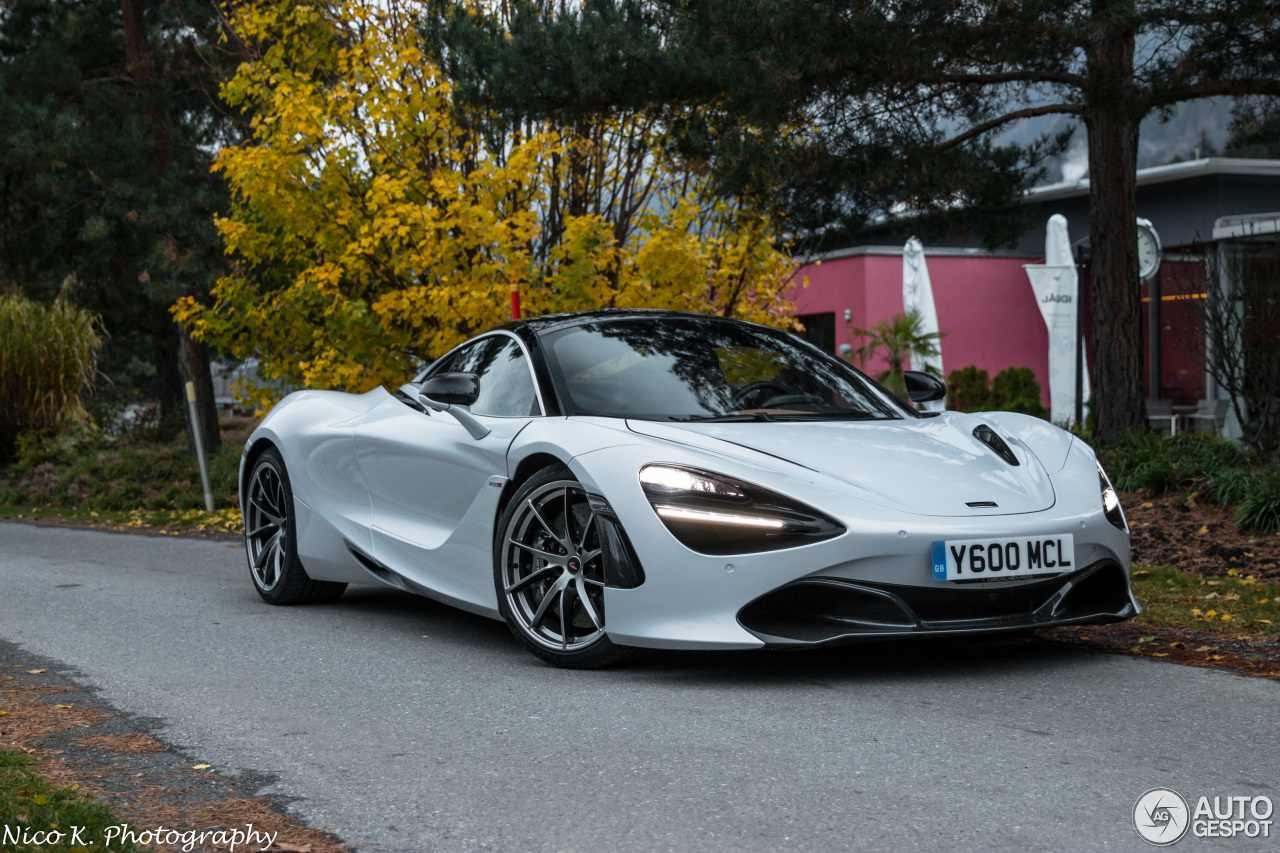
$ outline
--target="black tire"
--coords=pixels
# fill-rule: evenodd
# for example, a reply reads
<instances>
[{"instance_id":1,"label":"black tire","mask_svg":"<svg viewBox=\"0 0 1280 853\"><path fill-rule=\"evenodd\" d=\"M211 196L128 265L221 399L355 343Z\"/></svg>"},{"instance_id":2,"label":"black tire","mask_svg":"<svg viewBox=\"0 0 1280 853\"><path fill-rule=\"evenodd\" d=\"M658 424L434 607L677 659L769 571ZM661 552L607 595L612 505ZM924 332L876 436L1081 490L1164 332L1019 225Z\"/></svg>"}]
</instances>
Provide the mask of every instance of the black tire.
<instances>
[{"instance_id":1,"label":"black tire","mask_svg":"<svg viewBox=\"0 0 1280 853\"><path fill-rule=\"evenodd\" d=\"M242 509L245 526L245 545L251 578L258 593L265 601L277 605L289 605L301 603L325 603L338 600L348 584L314 580L308 576L298 556L293 494L283 461L276 449L272 448L263 452L252 468L245 490L246 504Z\"/></svg>"},{"instance_id":2,"label":"black tire","mask_svg":"<svg viewBox=\"0 0 1280 853\"><path fill-rule=\"evenodd\" d=\"M594 517L586 503L585 491L567 468L554 464L535 473L516 491L498 522L494 543L494 577L499 609L516 639L539 659L562 668L593 669L618 665L634 656L638 650L615 645L605 632L603 561Z\"/></svg>"}]
</instances>

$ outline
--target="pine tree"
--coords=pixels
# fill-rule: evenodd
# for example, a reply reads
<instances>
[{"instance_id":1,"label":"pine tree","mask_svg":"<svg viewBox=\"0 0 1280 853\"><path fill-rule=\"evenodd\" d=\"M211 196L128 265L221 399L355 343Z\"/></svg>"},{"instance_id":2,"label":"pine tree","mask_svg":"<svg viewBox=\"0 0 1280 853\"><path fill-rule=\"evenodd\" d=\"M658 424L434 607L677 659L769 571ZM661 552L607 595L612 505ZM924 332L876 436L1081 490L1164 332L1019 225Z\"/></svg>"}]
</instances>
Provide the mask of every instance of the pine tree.
<instances>
[{"instance_id":1,"label":"pine tree","mask_svg":"<svg viewBox=\"0 0 1280 853\"><path fill-rule=\"evenodd\" d=\"M220 23L216 7L192 0L161 3L140 0L12 0L0 6L0 286L43 299L62 292L103 317L109 338L103 353L102 371L120 381L152 385L169 425L181 425L184 409L179 362L180 334L168 311L179 296L206 293L224 263L212 215L226 208L228 194L209 168L214 148L234 135L233 123L217 102L218 82L231 58L216 51ZM206 350L188 345L188 373L201 389L202 424L206 448L216 448L218 439Z\"/></svg>"}]
</instances>

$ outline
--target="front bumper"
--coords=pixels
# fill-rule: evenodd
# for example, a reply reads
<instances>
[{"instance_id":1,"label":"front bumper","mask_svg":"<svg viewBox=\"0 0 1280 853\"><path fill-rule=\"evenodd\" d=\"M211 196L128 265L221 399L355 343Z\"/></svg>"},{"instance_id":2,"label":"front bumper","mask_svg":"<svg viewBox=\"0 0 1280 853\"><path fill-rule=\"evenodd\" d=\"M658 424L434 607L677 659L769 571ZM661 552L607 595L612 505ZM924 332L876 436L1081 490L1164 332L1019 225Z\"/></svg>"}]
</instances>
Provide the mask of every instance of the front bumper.
<instances>
[{"instance_id":1,"label":"front bumper","mask_svg":"<svg viewBox=\"0 0 1280 853\"><path fill-rule=\"evenodd\" d=\"M983 632L1129 618L1140 611L1128 588L1129 536L1105 520L1092 453L1073 448L1074 473L1054 479L1055 505L1045 511L1002 515L999 510L977 510L965 517L924 516L875 504L828 485L817 472L792 474L727 458L714 460L677 446L665 448L660 456L649 446L618 446L588 453L570 460L570 466L588 491L605 495L634 546L645 581L634 589L605 588L605 606L609 637L618 645L673 649L745 649L861 638ZM678 542L665 527L640 489L637 471L654 462L700 467L750 482L815 507L848 528L844 535L808 546L723 557L695 553ZM985 610L974 585L934 581L931 568L931 542L941 540L1049 535L1072 533L1077 565L1090 569L1111 565L1124 600L1094 611L1037 611L1052 594L1011 612ZM831 582L837 591L878 591L896 596L906 607L895 605L889 624L828 626L825 633L781 633L776 625L752 622L750 607L796 585ZM1012 594L1014 590L1054 590L1074 577L1083 583L1084 568L1072 575L981 585L991 594ZM955 613L939 615L922 602L932 597L959 605Z\"/></svg>"},{"instance_id":2,"label":"front bumper","mask_svg":"<svg viewBox=\"0 0 1280 853\"><path fill-rule=\"evenodd\" d=\"M1026 584L984 583L943 588L852 581L838 578L811 577L777 589L748 604L738 614L738 622L768 647L779 648L829 645L850 642L929 635L953 635L985 633L1065 625L1117 622L1136 616L1125 572L1116 561L1102 560L1070 574Z\"/></svg>"}]
</instances>

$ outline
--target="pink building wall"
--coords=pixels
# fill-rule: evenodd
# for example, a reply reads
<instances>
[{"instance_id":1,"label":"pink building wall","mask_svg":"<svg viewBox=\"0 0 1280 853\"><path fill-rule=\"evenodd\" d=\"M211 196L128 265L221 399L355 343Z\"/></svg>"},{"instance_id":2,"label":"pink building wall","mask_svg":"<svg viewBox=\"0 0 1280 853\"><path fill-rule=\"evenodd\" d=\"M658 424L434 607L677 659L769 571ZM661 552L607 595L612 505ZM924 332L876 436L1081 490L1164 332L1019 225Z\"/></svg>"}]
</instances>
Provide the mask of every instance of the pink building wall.
<instances>
[{"instance_id":1,"label":"pink building wall","mask_svg":"<svg viewBox=\"0 0 1280 853\"><path fill-rule=\"evenodd\" d=\"M974 364L993 376L1005 368L1027 366L1033 369L1041 386L1043 404L1048 406L1048 335L1023 265L1043 263L1043 258L942 254L931 255L926 249L926 258L941 330L946 336L940 343L945 373ZM867 328L902 311L902 252L870 249L867 253L807 264L797 274L798 281L808 278L808 287L797 287L792 294L798 315L834 312L836 345L860 346L862 342L849 332L850 327ZM882 358L862 368L873 375L884 368Z\"/></svg>"}]
</instances>

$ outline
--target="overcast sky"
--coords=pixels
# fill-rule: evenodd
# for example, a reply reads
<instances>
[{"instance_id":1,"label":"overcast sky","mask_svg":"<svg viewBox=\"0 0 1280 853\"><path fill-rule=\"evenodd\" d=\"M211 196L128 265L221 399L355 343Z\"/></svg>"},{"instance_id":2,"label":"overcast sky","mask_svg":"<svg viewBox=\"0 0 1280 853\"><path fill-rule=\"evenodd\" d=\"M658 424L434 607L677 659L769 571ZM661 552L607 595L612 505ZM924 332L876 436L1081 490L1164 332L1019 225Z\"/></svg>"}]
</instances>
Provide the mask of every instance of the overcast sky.
<instances>
[{"instance_id":1,"label":"overcast sky","mask_svg":"<svg viewBox=\"0 0 1280 853\"><path fill-rule=\"evenodd\" d=\"M1224 146L1229 136L1227 129L1231 119L1231 98L1220 98L1184 102L1176 106L1168 122L1163 122L1158 115L1152 114L1141 124L1138 160L1139 169L1167 164L1176 159L1193 159L1202 141L1202 132L1216 151ZM998 138L1010 141L1027 141L1044 132L1055 132L1074 124L1078 125L1066 155L1051 167L1046 182L1073 181L1087 176L1087 146L1085 130L1078 121L1068 116L1051 116L1026 122ZM1200 156L1209 156L1211 152L1201 150Z\"/></svg>"}]
</instances>

